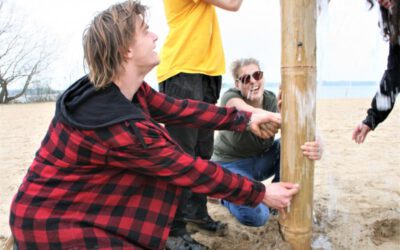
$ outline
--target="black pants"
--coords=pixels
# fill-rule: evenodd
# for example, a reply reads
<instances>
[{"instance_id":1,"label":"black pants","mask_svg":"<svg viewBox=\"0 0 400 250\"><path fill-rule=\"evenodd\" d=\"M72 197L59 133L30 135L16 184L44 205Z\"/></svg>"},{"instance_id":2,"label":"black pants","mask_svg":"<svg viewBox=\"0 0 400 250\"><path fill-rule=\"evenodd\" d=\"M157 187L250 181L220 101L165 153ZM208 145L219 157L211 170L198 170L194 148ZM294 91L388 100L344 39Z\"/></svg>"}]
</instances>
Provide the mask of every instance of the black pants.
<instances>
[{"instance_id":1,"label":"black pants","mask_svg":"<svg viewBox=\"0 0 400 250\"><path fill-rule=\"evenodd\" d=\"M165 93L170 96L183 99L192 99L214 104L216 103L219 97L222 81L222 76L209 76L201 74L194 74L180 73L160 83L159 87L160 92ZM213 130L191 128L180 126L168 126L167 124L166 128L174 140L176 140L185 151L194 157L200 157L204 159L210 159L213 152L214 134ZM207 199L206 195L192 193L190 190L186 189L184 191L171 228L170 235L177 236L184 234L186 231L186 224L183 217L197 218L202 218L208 215L206 203Z\"/></svg>"}]
</instances>

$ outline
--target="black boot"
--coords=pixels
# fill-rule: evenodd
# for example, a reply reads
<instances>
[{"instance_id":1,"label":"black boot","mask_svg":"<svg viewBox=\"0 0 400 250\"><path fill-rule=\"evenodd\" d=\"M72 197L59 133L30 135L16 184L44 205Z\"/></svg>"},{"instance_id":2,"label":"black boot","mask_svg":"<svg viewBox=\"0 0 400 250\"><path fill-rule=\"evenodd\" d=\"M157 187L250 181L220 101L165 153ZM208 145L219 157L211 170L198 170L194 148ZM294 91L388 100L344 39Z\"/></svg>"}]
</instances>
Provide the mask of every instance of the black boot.
<instances>
[{"instance_id":1,"label":"black boot","mask_svg":"<svg viewBox=\"0 0 400 250\"><path fill-rule=\"evenodd\" d=\"M199 230L207 233L214 234L220 236L226 236L228 232L228 224L220 221L216 221L212 219L209 215L206 216L200 219L190 218L186 217L183 219L187 222L189 231L199 231Z\"/></svg>"},{"instance_id":2,"label":"black boot","mask_svg":"<svg viewBox=\"0 0 400 250\"><path fill-rule=\"evenodd\" d=\"M169 236L166 245L166 250L208 250L209 248L194 240L190 235L186 233L186 234L179 236Z\"/></svg>"}]
</instances>

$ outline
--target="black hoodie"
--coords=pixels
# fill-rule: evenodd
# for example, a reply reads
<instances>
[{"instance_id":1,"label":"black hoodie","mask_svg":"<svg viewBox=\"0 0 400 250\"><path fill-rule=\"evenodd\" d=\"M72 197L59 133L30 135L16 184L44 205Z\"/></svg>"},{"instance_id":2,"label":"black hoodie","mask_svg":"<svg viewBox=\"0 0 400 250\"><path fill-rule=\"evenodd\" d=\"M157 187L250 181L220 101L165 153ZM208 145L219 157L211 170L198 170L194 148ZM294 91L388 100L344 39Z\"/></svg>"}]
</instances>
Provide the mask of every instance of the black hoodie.
<instances>
[{"instance_id":1,"label":"black hoodie","mask_svg":"<svg viewBox=\"0 0 400 250\"><path fill-rule=\"evenodd\" d=\"M65 123L72 127L80 129L93 129L106 127L118 123L129 120L143 120L144 116L143 111L132 102L130 102L113 82L106 87L101 89L96 89L87 76L84 76L68 88L60 97L57 102L56 111L56 117Z\"/></svg>"}]
</instances>

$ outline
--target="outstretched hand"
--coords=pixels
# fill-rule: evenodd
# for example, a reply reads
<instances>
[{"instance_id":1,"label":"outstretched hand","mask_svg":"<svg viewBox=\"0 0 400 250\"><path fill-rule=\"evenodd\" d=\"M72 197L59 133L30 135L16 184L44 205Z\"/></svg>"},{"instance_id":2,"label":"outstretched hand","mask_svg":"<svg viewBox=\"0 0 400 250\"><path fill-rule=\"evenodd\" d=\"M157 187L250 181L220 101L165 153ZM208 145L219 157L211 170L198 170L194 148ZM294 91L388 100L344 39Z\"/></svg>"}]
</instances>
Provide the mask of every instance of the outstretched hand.
<instances>
[{"instance_id":1,"label":"outstretched hand","mask_svg":"<svg viewBox=\"0 0 400 250\"><path fill-rule=\"evenodd\" d=\"M280 127L281 123L281 116L279 113L275 113L267 111L263 111L265 112L257 113L253 113L251 117L249 125L249 129L252 133L261 138L266 139L274 136L278 131Z\"/></svg>"},{"instance_id":2,"label":"outstretched hand","mask_svg":"<svg viewBox=\"0 0 400 250\"><path fill-rule=\"evenodd\" d=\"M287 182L281 182L277 183L273 183L267 186L265 196L262 202L269 207L277 209L280 213L285 214L284 209L290 205L290 202L292 198L299 190L299 186L300 185Z\"/></svg>"},{"instance_id":3,"label":"outstretched hand","mask_svg":"<svg viewBox=\"0 0 400 250\"><path fill-rule=\"evenodd\" d=\"M367 135L371 130L371 128L365 124L364 123L360 123L362 124L357 125L353 132L352 137L353 140L358 144L359 144L363 143Z\"/></svg>"}]
</instances>

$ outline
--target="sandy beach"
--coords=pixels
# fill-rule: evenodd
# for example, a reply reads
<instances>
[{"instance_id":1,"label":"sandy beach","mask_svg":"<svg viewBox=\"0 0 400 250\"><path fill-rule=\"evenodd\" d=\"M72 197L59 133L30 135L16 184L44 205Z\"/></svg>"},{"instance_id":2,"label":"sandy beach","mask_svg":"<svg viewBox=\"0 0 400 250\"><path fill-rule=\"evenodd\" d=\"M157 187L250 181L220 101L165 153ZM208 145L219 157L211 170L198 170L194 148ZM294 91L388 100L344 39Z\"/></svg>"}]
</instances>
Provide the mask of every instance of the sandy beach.
<instances>
[{"instance_id":1,"label":"sandy beach","mask_svg":"<svg viewBox=\"0 0 400 250\"><path fill-rule=\"evenodd\" d=\"M358 145L351 140L351 135L355 125L363 119L370 102L370 99L338 99L334 100L317 100L317 127L324 143L324 157L315 166L314 208L315 212L313 242L312 249L368 249L391 250L400 249L400 156L399 152L400 140L400 106L399 102L387 120L374 131L369 134L364 144ZM55 103L41 103L39 104L17 104L0 106L0 168L2 175L0 185L0 247L2 248L10 233L8 222L9 207L12 199L39 146L54 113ZM238 249L291 249L280 237L276 216L266 226L259 228L252 228L240 225L221 205L209 202L209 210L213 218L229 222L229 233L226 237L210 236L200 232L193 234L196 239L213 249L229 250Z\"/></svg>"}]
</instances>

